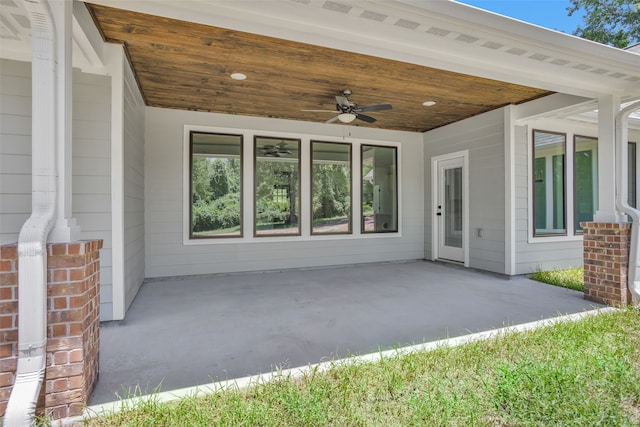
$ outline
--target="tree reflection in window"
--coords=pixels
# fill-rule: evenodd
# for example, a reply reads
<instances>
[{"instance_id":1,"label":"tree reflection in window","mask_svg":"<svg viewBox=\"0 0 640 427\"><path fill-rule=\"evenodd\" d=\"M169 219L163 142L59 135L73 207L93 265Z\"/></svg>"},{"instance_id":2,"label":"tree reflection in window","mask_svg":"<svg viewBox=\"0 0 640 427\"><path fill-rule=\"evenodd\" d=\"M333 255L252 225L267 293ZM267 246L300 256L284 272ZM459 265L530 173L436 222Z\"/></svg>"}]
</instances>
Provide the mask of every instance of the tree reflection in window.
<instances>
[{"instance_id":1,"label":"tree reflection in window","mask_svg":"<svg viewBox=\"0 0 640 427\"><path fill-rule=\"evenodd\" d=\"M396 147L387 147L367 145L361 145L362 196L362 233L398 232L398 227L397 151Z\"/></svg>"},{"instance_id":2,"label":"tree reflection in window","mask_svg":"<svg viewBox=\"0 0 640 427\"><path fill-rule=\"evenodd\" d=\"M254 163L255 169L254 180L255 196L254 219L254 235L259 236L292 235L300 235L300 224L299 220L300 212L300 140L263 137L256 137L254 144Z\"/></svg>"},{"instance_id":3,"label":"tree reflection in window","mask_svg":"<svg viewBox=\"0 0 640 427\"><path fill-rule=\"evenodd\" d=\"M190 238L231 237L242 237L242 205L241 188L242 166L242 136L199 132L190 132L190 151L191 155L190 172L190 193L191 197L190 228Z\"/></svg>"},{"instance_id":4,"label":"tree reflection in window","mask_svg":"<svg viewBox=\"0 0 640 427\"><path fill-rule=\"evenodd\" d=\"M312 163L312 179L311 183L312 205L312 234L351 234L351 187L351 145L342 143L330 143L311 141Z\"/></svg>"}]
</instances>

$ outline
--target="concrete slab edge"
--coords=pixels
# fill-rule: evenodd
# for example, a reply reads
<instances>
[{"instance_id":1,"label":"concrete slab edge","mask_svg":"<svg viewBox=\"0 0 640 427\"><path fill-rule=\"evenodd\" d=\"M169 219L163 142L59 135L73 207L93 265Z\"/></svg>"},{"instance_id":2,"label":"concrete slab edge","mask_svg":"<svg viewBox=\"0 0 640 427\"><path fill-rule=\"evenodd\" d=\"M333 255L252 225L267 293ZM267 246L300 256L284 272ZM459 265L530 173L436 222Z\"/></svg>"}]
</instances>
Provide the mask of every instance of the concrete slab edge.
<instances>
[{"instance_id":1,"label":"concrete slab edge","mask_svg":"<svg viewBox=\"0 0 640 427\"><path fill-rule=\"evenodd\" d=\"M138 402L152 400L156 402L168 402L187 397L197 397L232 389L245 389L255 385L268 382L283 377L300 378L310 374L323 372L340 365L355 363L366 363L375 362L385 358L395 357L423 351L428 351L443 347L454 347L465 344L490 339L511 333L528 331L560 323L576 321L589 317L618 310L612 306L588 311L544 319L528 323L516 325L445 339L400 348L324 362L262 374L227 380L162 392L156 394L140 396L87 407L80 416L72 417L59 420L56 425L63 426L78 426L83 425L85 420L134 407Z\"/></svg>"}]
</instances>

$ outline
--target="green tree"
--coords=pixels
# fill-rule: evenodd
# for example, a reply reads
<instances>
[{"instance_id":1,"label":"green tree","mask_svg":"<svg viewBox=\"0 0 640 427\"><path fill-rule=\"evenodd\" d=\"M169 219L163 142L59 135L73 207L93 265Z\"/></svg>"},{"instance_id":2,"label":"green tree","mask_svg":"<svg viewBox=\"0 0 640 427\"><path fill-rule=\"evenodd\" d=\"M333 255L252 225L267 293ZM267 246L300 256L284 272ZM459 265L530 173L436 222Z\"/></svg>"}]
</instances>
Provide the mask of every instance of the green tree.
<instances>
[{"instance_id":1,"label":"green tree","mask_svg":"<svg viewBox=\"0 0 640 427\"><path fill-rule=\"evenodd\" d=\"M212 196L211 181L211 177L213 173L213 167L210 161L204 157L193 157L192 174L192 203L206 203L210 201Z\"/></svg>"},{"instance_id":2,"label":"green tree","mask_svg":"<svg viewBox=\"0 0 640 427\"><path fill-rule=\"evenodd\" d=\"M576 29L573 34L586 39L620 48L624 48L634 44L640 42L640 1L636 0L570 0L571 6L567 8L569 17L578 12L583 12L583 24Z\"/></svg>"},{"instance_id":3,"label":"green tree","mask_svg":"<svg viewBox=\"0 0 640 427\"><path fill-rule=\"evenodd\" d=\"M212 192L212 196L214 200L218 199L229 193L229 183L227 171L228 161L225 159L216 158L212 163L212 172L210 180L210 187Z\"/></svg>"},{"instance_id":4,"label":"green tree","mask_svg":"<svg viewBox=\"0 0 640 427\"><path fill-rule=\"evenodd\" d=\"M350 207L350 193L349 170L342 165L328 164L316 164L313 168L314 189L313 204L314 218L330 218L347 215Z\"/></svg>"}]
</instances>

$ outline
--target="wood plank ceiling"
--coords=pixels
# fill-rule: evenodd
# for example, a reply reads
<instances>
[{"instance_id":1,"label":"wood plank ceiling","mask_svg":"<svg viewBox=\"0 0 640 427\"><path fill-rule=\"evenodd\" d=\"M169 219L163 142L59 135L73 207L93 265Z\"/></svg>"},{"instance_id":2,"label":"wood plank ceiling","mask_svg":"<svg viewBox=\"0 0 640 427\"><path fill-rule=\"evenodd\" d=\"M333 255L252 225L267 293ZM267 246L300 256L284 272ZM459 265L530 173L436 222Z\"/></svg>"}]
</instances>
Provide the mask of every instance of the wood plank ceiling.
<instances>
[{"instance_id":1,"label":"wood plank ceiling","mask_svg":"<svg viewBox=\"0 0 640 427\"><path fill-rule=\"evenodd\" d=\"M95 5L87 4L106 42L123 43L147 105L155 107L318 122L323 122L332 117L331 113L300 111L306 109L335 110L335 97L345 89L352 90L351 100L362 106L384 103L392 103L393 109L369 114L378 120L371 124L356 120L352 125L418 132L429 130L509 104L517 104L548 95L548 91L360 54L187 22ZM239 82L230 78L231 73L244 73L248 79ZM422 107L423 101L436 101L433 107Z\"/></svg>"}]
</instances>

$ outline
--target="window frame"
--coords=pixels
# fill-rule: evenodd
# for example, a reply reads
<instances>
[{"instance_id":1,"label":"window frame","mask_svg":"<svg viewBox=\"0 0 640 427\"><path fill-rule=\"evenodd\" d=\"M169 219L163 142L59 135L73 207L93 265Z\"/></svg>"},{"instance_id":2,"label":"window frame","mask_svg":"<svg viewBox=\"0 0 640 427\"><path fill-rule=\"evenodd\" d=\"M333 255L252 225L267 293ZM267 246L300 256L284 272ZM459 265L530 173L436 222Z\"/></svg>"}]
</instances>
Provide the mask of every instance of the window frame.
<instances>
[{"instance_id":1,"label":"window frame","mask_svg":"<svg viewBox=\"0 0 640 427\"><path fill-rule=\"evenodd\" d=\"M531 150L531 167L529 171L530 175L531 194L532 218L531 225L533 238L542 237L548 238L565 237L569 236L568 220L569 216L567 210L568 205L567 200L567 179L568 175L567 170L568 159L567 140L568 142L567 133L562 132L550 131L539 129L532 129ZM564 232L560 233L538 233L536 230L536 213L535 166L536 154L535 139L536 133L543 133L553 135L560 135L564 137L563 150L564 159L563 164L563 170L562 174L563 180L562 188L563 194L563 214Z\"/></svg>"},{"instance_id":2,"label":"window frame","mask_svg":"<svg viewBox=\"0 0 640 427\"><path fill-rule=\"evenodd\" d=\"M256 134L253 138L253 189L252 193L253 201L253 238L257 239L270 238L278 238L297 237L302 236L303 223L302 218L302 139L298 138L274 136L264 136ZM258 160L257 151L257 144L259 139L264 139L268 140L281 141L286 140L296 142L298 146L297 161L297 198L299 206L298 219L298 231L294 233L257 234L257 190L257 164Z\"/></svg>"},{"instance_id":3,"label":"window frame","mask_svg":"<svg viewBox=\"0 0 640 427\"><path fill-rule=\"evenodd\" d=\"M354 197L353 186L354 188L353 159L353 143L347 142L339 142L310 139L309 144L309 161L310 167L309 171L310 209L309 213L310 219L310 236L317 236L348 235L353 235L353 219L354 205L353 201ZM349 211L348 230L344 232L314 232L313 202L314 190L314 178L313 174L314 168L314 164L313 147L314 143L323 144L329 144L347 146L348 148L349 188L349 201L350 199Z\"/></svg>"},{"instance_id":4,"label":"window frame","mask_svg":"<svg viewBox=\"0 0 640 427\"><path fill-rule=\"evenodd\" d=\"M189 155L188 160L188 190L187 194L188 204L188 239L192 241L200 241L212 239L242 239L244 236L244 148L244 135L231 133L197 130L189 129L188 146ZM240 198L239 202L240 206L240 233L233 235L227 234L207 236L195 236L193 233L193 203L192 199L193 195L193 138L194 134L200 134L235 137L239 137L240 147L239 157L240 163L240 175L239 179L240 193Z\"/></svg>"},{"instance_id":5,"label":"window frame","mask_svg":"<svg viewBox=\"0 0 640 427\"><path fill-rule=\"evenodd\" d=\"M183 246L195 246L240 245L257 243L302 242L342 240L355 241L362 239L384 239L402 237L404 228L403 217L404 206L400 203L403 199L402 156L403 148L402 141L397 140L362 138L342 136L321 135L316 133L294 132L287 130L277 131L246 129L237 127L188 124L182 124L181 169L181 184L179 189L171 187L167 189L167 194L180 198L180 241ZM224 235L214 238L190 238L192 208L191 203L191 132L199 133L224 134L242 137L242 201L242 219L243 229L242 236L230 236ZM249 231L255 228L255 169L254 150L256 136L279 140L295 140L299 142L299 162L300 203L299 207L300 223L299 233L293 234L263 235L256 237ZM311 233L312 227L310 220L311 192L310 185L311 173L309 166L312 158L310 144L311 140L326 143L342 143L351 145L351 234ZM371 232L361 233L361 188L362 180L358 171L362 145L396 149L396 200L397 230L378 233Z\"/></svg>"},{"instance_id":6,"label":"window frame","mask_svg":"<svg viewBox=\"0 0 640 427\"><path fill-rule=\"evenodd\" d=\"M387 145L362 143L360 146L360 160L358 179L360 190L359 212L360 216L360 236L376 235L394 233L399 234L401 229L400 220L400 176L398 164L399 151L399 147L395 145ZM364 192L362 191L363 187L363 183L364 151L365 147L381 148L394 149L395 183L395 213L396 223L394 229L384 230L365 231L365 224L363 212Z\"/></svg>"}]
</instances>

